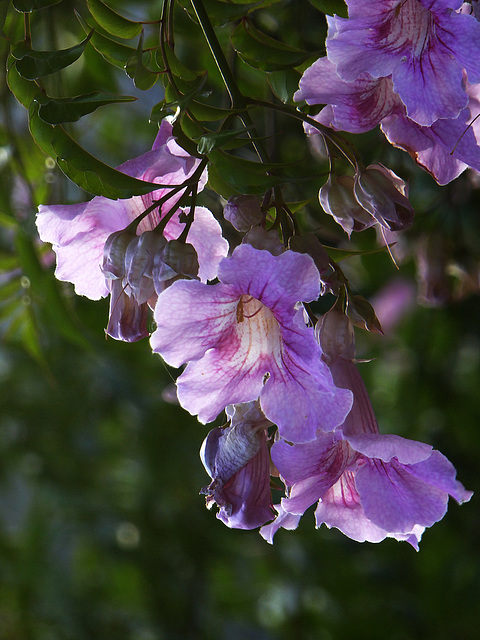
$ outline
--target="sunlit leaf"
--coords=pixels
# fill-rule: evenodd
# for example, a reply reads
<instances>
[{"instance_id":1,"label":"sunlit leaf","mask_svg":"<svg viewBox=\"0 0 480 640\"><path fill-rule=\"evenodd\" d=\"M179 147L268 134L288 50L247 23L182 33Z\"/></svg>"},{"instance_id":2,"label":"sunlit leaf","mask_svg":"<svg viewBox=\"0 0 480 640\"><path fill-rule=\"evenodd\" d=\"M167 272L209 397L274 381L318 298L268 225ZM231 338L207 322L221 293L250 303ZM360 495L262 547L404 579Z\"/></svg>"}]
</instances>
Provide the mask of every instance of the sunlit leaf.
<instances>
[{"instance_id":1,"label":"sunlit leaf","mask_svg":"<svg viewBox=\"0 0 480 640\"><path fill-rule=\"evenodd\" d=\"M85 115L94 111L99 107L114 103L129 102L135 101L137 98L130 96L113 96L108 94L97 92L69 98L56 98L56 99L45 97L37 100L40 102L39 115L44 121L50 124L57 124L76 121Z\"/></svg>"},{"instance_id":2,"label":"sunlit leaf","mask_svg":"<svg viewBox=\"0 0 480 640\"><path fill-rule=\"evenodd\" d=\"M28 109L33 99L40 92L39 88L35 82L26 79L19 74L16 67L17 61L12 57L10 57L7 66L7 75L6 77L8 86L15 97L20 103Z\"/></svg>"},{"instance_id":3,"label":"sunlit leaf","mask_svg":"<svg viewBox=\"0 0 480 640\"><path fill-rule=\"evenodd\" d=\"M65 131L60 125L54 126L48 124L41 119L38 113L40 106L38 102L33 102L29 116L29 126L32 136L43 151L57 160L57 164L66 176L86 191L95 195L102 195L110 199L125 198L148 193L159 186L154 184L135 179L122 173L103 163L79 146Z\"/></svg>"},{"instance_id":4,"label":"sunlit leaf","mask_svg":"<svg viewBox=\"0 0 480 640\"><path fill-rule=\"evenodd\" d=\"M272 71L291 68L300 64L316 54L310 53L297 49L270 37L260 31L248 20L244 20L234 30L231 37L232 46L242 58L246 62L252 67L268 71Z\"/></svg>"},{"instance_id":5,"label":"sunlit leaf","mask_svg":"<svg viewBox=\"0 0 480 640\"><path fill-rule=\"evenodd\" d=\"M95 50L110 63L123 69L129 60L135 53L135 49L126 45L117 42L95 31L94 31L90 41ZM91 27L77 12L76 14L77 18L87 34L90 31Z\"/></svg>"},{"instance_id":6,"label":"sunlit leaf","mask_svg":"<svg viewBox=\"0 0 480 640\"><path fill-rule=\"evenodd\" d=\"M84 41L68 49L56 51L40 51L29 49L23 42L19 43L13 47L12 52L13 57L17 60L16 66L19 73L26 79L33 80L56 72L68 66L77 60L82 54L92 34L90 33Z\"/></svg>"},{"instance_id":7,"label":"sunlit leaf","mask_svg":"<svg viewBox=\"0 0 480 640\"><path fill-rule=\"evenodd\" d=\"M63 0L13 0L13 5L16 10L20 12L29 13L36 10L59 4Z\"/></svg>"},{"instance_id":8,"label":"sunlit leaf","mask_svg":"<svg viewBox=\"0 0 480 640\"><path fill-rule=\"evenodd\" d=\"M173 75L186 81L194 81L197 79L198 75L181 62L170 47L166 43L165 48L165 54L166 60L162 59L161 51L157 49L157 63L161 66L168 67Z\"/></svg>"},{"instance_id":9,"label":"sunlit leaf","mask_svg":"<svg viewBox=\"0 0 480 640\"><path fill-rule=\"evenodd\" d=\"M87 0L87 5L92 15L101 27L111 34L124 39L131 39L138 35L141 31L142 27L141 23L135 22L127 19L117 13L112 9L99 0Z\"/></svg>"}]
</instances>

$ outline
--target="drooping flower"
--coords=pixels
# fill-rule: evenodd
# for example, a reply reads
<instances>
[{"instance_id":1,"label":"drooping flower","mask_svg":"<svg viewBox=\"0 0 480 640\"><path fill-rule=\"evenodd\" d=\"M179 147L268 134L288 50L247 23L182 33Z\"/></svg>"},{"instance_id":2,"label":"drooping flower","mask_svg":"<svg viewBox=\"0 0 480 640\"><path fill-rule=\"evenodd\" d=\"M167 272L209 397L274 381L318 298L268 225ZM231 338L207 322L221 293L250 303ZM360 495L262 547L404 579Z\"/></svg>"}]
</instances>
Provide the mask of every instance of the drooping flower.
<instances>
[{"instance_id":1,"label":"drooping flower","mask_svg":"<svg viewBox=\"0 0 480 640\"><path fill-rule=\"evenodd\" d=\"M227 405L249 402L259 398L260 406L266 417L277 425L282 436L295 443L313 440L317 429L331 430L342 423L351 406L351 393L334 385L327 365L321 361L321 350L314 337L313 330L298 321L296 306L297 302L316 300L320 291L319 273L311 256L288 251L276 256L246 244L237 247L230 258L221 261L218 271L219 284L207 285L194 281L179 281L160 294L155 310L156 329L151 338L152 348L169 364L177 367L188 361L186 368L177 381L179 403L203 423L212 421Z\"/></svg>"},{"instance_id":2,"label":"drooping flower","mask_svg":"<svg viewBox=\"0 0 480 640\"><path fill-rule=\"evenodd\" d=\"M273 516L270 486L270 461L266 430L271 424L259 409L258 403L251 402L243 405L230 406L226 408L227 415L231 416L231 424L222 428L218 427L209 432L202 446L200 455L203 463L212 480L210 485L201 490L206 496L207 509L217 504L220 509L216 516L231 528L254 529L271 520Z\"/></svg>"},{"instance_id":3,"label":"drooping flower","mask_svg":"<svg viewBox=\"0 0 480 640\"><path fill-rule=\"evenodd\" d=\"M480 62L477 54L480 44L480 25L473 16L456 12L462 6L462 0L381 0L371 3L361 0L346 0L350 18L327 17L329 29L326 42L328 58L335 64L339 76L349 82L357 80L361 75L366 73L375 78L385 78L391 76L394 90L405 104L408 117L419 125L428 126L440 118L456 118L467 105L468 99L463 83L463 69L467 71L470 82L480 82Z\"/></svg>"},{"instance_id":4,"label":"drooping flower","mask_svg":"<svg viewBox=\"0 0 480 640\"><path fill-rule=\"evenodd\" d=\"M126 315L144 314L144 310L137 309L138 302L122 281L123 276L113 276L105 272L104 258L110 259L109 255L104 256L106 242L112 235L125 229L139 216L156 201L168 194L174 186L182 185L197 169L199 160L191 156L177 144L172 135L172 125L164 119L154 144L152 150L117 167L119 171L145 181L161 184L161 188L145 195L117 201L98 196L87 202L73 205L40 205L36 221L41 240L52 244L57 257L56 278L74 283L76 293L96 300L112 292L112 308L118 315L123 308ZM220 226L209 211L203 207L196 207L195 218L188 235L188 241L194 246L199 262L199 277L204 281L214 278L220 260L227 254L228 244L222 237ZM180 190L161 207L153 210L137 225L136 234L140 235L155 228L165 213L175 207L184 190ZM176 211L162 232L166 240L173 240L179 237L184 227L180 220L181 211ZM114 258L119 269L125 257L126 245L124 253ZM199 189L203 188L207 177L204 173L199 180ZM117 323L109 322L109 328ZM132 335L137 331L132 326Z\"/></svg>"},{"instance_id":5,"label":"drooping flower","mask_svg":"<svg viewBox=\"0 0 480 640\"><path fill-rule=\"evenodd\" d=\"M342 426L333 433L318 432L315 442L291 445L281 438L273 445L271 452L272 459L287 487L287 495L276 508L278 515L276 520L262 528L261 533L269 543L279 528L295 528L306 509L318 502L315 513L317 528L322 524L337 528L356 541L378 542L388 537L407 541L416 548L425 528L431 526L445 515L449 494L459 503L469 500L472 494L457 481L454 467L440 452L433 450L431 446L394 435L381 435L364 383L352 359L352 331L348 319L334 309L325 316L320 335L325 357L329 362L336 385L353 390L354 405Z\"/></svg>"}]
</instances>

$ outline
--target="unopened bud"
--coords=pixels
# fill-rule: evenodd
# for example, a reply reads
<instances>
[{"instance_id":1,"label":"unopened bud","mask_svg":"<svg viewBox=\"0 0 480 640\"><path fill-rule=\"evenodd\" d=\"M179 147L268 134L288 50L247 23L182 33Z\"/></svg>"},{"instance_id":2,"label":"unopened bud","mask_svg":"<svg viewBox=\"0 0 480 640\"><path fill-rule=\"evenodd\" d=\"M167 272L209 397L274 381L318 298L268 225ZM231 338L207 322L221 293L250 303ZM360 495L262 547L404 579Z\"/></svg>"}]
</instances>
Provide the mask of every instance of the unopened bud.
<instances>
[{"instance_id":1,"label":"unopened bud","mask_svg":"<svg viewBox=\"0 0 480 640\"><path fill-rule=\"evenodd\" d=\"M331 271L330 264L330 259L326 250L315 235L311 233L303 233L305 234L295 235L290 238L289 247L292 251L299 253L306 253L312 257L319 272L323 275Z\"/></svg>"},{"instance_id":2,"label":"unopened bud","mask_svg":"<svg viewBox=\"0 0 480 640\"><path fill-rule=\"evenodd\" d=\"M357 201L354 194L354 180L351 176L343 175L338 177L332 174L319 191L319 200L321 205L325 212L332 216L350 237L352 231L361 231L374 225L375 221L371 216Z\"/></svg>"},{"instance_id":3,"label":"unopened bud","mask_svg":"<svg viewBox=\"0 0 480 640\"><path fill-rule=\"evenodd\" d=\"M178 240L172 240L167 243L163 251L162 258L163 263L172 269L175 273L189 276L193 278L198 278L198 274L199 266L197 253L193 245L187 243L183 243Z\"/></svg>"},{"instance_id":4,"label":"unopened bud","mask_svg":"<svg viewBox=\"0 0 480 640\"><path fill-rule=\"evenodd\" d=\"M384 227L393 231L403 230L412 224L414 216L414 210L406 195L407 190L405 182L392 171L381 165L376 164L370 166L356 174L354 182L354 194L359 204L367 211Z\"/></svg>"},{"instance_id":5,"label":"unopened bud","mask_svg":"<svg viewBox=\"0 0 480 640\"><path fill-rule=\"evenodd\" d=\"M163 236L153 231L147 231L136 237L130 242L127 248L125 259L126 273L126 277L135 297L140 304L144 303L155 295L155 290L152 275L155 266L161 258L162 252L167 242Z\"/></svg>"},{"instance_id":6,"label":"unopened bud","mask_svg":"<svg viewBox=\"0 0 480 640\"><path fill-rule=\"evenodd\" d=\"M260 224L264 220L264 215L261 209L261 198L251 195L238 195L230 198L224 208L224 218L230 222L234 228L241 232L246 232L253 226Z\"/></svg>"},{"instance_id":7,"label":"unopened bud","mask_svg":"<svg viewBox=\"0 0 480 640\"><path fill-rule=\"evenodd\" d=\"M123 278L125 274L125 257L128 245L135 238L135 234L126 230L122 230L113 233L108 237L104 245L102 271L106 279L114 279Z\"/></svg>"},{"instance_id":8,"label":"unopened bud","mask_svg":"<svg viewBox=\"0 0 480 640\"><path fill-rule=\"evenodd\" d=\"M323 350L324 356L327 361L332 361L340 357L346 360L354 361L355 355L355 342L354 329L352 324L348 317L343 313L334 308L325 314L315 327L315 333L317 341Z\"/></svg>"},{"instance_id":9,"label":"unopened bud","mask_svg":"<svg viewBox=\"0 0 480 640\"><path fill-rule=\"evenodd\" d=\"M267 230L262 227L256 226L251 229L247 232L242 240L242 244L249 244L256 249L269 251L272 255L277 256L285 251L285 247L280 240L277 230L273 229L267 231Z\"/></svg>"}]
</instances>

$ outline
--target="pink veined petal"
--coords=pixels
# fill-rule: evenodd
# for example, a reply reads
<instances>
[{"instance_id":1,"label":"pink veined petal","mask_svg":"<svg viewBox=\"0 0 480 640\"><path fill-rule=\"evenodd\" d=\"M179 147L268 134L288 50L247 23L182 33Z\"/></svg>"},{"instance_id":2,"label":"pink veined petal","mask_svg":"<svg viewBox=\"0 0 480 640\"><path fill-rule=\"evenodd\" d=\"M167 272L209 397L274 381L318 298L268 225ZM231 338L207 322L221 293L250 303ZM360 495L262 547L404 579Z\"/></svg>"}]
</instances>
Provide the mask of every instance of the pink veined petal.
<instances>
[{"instance_id":1,"label":"pink veined petal","mask_svg":"<svg viewBox=\"0 0 480 640\"><path fill-rule=\"evenodd\" d=\"M432 449L431 445L403 438L393 434L384 434L363 433L345 436L352 448L370 458L377 458L385 462L389 462L395 457L401 464L414 464L425 460L430 457L432 453Z\"/></svg>"},{"instance_id":2,"label":"pink veined petal","mask_svg":"<svg viewBox=\"0 0 480 640\"><path fill-rule=\"evenodd\" d=\"M321 123L334 129L358 133L368 131L377 126L382 119L397 109L401 102L398 95L394 93L391 79L387 77L378 79L374 78L368 74L362 74L352 82L346 82L335 72L335 65L327 58L321 58L305 71L300 81L299 90L294 96L295 101L306 100L308 104L328 104L314 119ZM306 125L307 133L317 133L312 126Z\"/></svg>"},{"instance_id":3,"label":"pink veined petal","mask_svg":"<svg viewBox=\"0 0 480 640\"><path fill-rule=\"evenodd\" d=\"M456 471L452 463L442 454L438 451L434 450L429 458L424 461L409 466L409 473L414 476L439 489L445 492L451 496L460 504L470 500L474 492L466 490L460 482L456 478Z\"/></svg>"},{"instance_id":4,"label":"pink veined petal","mask_svg":"<svg viewBox=\"0 0 480 640\"><path fill-rule=\"evenodd\" d=\"M238 298L235 288L229 285L219 284L210 287L196 281L181 280L174 283L159 295L155 310L155 319L157 326L151 337L151 345L154 352L159 352L168 364L177 367L188 361L202 358L208 350L213 348L223 341L229 338L235 320Z\"/></svg>"},{"instance_id":5,"label":"pink veined petal","mask_svg":"<svg viewBox=\"0 0 480 640\"><path fill-rule=\"evenodd\" d=\"M442 519L446 512L448 496L445 492L412 475L407 467L396 462L384 463L379 460L370 460L365 460L357 470L355 480L357 490L361 498L361 503L367 517L374 523L390 532L407 533L417 524L427 528Z\"/></svg>"},{"instance_id":6,"label":"pink veined petal","mask_svg":"<svg viewBox=\"0 0 480 640\"><path fill-rule=\"evenodd\" d=\"M375 543L382 541L387 535L387 531L372 522L365 516L358 493L355 488L355 484L352 472L346 472L338 481L323 497L316 508L315 515L317 528L324 524L329 528L335 527L350 538L358 542L363 542L367 541Z\"/></svg>"}]
</instances>

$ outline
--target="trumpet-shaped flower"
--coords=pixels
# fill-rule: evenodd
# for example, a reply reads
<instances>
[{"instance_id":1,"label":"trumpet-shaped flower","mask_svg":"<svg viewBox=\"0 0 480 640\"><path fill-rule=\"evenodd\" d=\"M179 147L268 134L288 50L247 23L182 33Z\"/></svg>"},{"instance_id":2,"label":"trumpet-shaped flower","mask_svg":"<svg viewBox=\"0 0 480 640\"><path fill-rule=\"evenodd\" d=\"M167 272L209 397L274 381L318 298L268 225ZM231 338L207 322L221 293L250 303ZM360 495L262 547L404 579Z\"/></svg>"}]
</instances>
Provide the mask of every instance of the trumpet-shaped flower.
<instances>
[{"instance_id":1,"label":"trumpet-shaped flower","mask_svg":"<svg viewBox=\"0 0 480 640\"><path fill-rule=\"evenodd\" d=\"M155 309L156 329L151 338L152 348L169 364L177 367L188 361L186 369L177 380L178 398L182 406L204 423L212 421L227 405L259 400L262 411L269 420L277 424L283 437L293 442L305 442L314 439L317 429L332 430L343 422L351 406L351 391L335 387L327 365L321 361L321 350L314 337L313 331L297 319L296 303L316 299L320 291L320 278L312 257L288 251L276 256L246 244L237 247L230 258L221 261L218 272L219 283L209 286L196 281L178 281L160 294Z\"/></svg>"},{"instance_id":2,"label":"trumpet-shaped flower","mask_svg":"<svg viewBox=\"0 0 480 640\"><path fill-rule=\"evenodd\" d=\"M431 446L394 435L380 435L375 417L364 383L352 359L351 332L340 314L334 311L326 315L322 345L336 384L352 390L354 398L353 407L341 428L333 433L318 433L315 441L302 444L290 444L280 438L273 446L271 452L272 459L287 487L287 495L276 508L278 515L275 521L261 529L261 534L270 543L279 527L295 529L301 516L308 507L318 502L315 513L317 528L322 524L340 529L347 536L357 541L378 542L388 537L407 541L416 548L425 528L431 526L445 515L449 494L459 503L469 500L472 494L457 481L454 467L440 452L433 450ZM331 324L338 321L337 336L330 334Z\"/></svg>"},{"instance_id":3,"label":"trumpet-shaped flower","mask_svg":"<svg viewBox=\"0 0 480 640\"><path fill-rule=\"evenodd\" d=\"M347 0L350 18L327 17L329 29L327 39L327 57L335 64L340 77L350 83L366 73L375 78L383 78L391 76L394 90L405 104L408 118L420 125L427 127L440 118L456 118L467 105L468 99L463 83L463 69L467 71L470 82L480 82L480 62L477 54L480 43L480 25L474 16L456 12L462 6L462 0L381 0L371 3L361 0Z\"/></svg>"}]
</instances>

